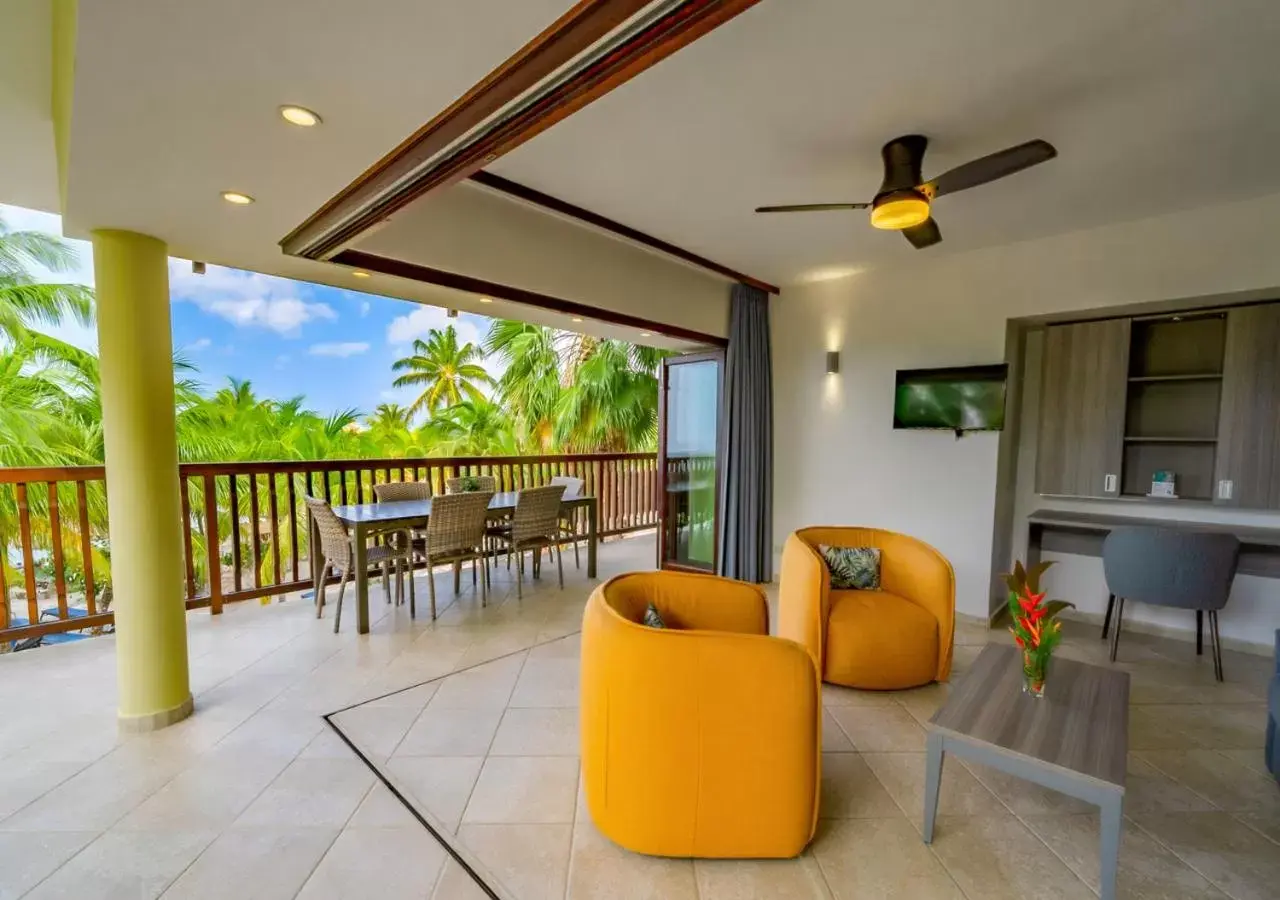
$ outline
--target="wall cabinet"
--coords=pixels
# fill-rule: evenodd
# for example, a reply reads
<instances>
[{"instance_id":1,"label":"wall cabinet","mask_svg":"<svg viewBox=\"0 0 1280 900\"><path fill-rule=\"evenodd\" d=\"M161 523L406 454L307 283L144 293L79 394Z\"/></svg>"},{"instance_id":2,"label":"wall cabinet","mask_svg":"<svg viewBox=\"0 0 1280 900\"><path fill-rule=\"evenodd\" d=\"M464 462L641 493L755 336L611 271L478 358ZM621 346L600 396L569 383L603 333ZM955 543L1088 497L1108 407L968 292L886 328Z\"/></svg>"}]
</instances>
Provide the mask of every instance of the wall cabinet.
<instances>
[{"instance_id":1,"label":"wall cabinet","mask_svg":"<svg viewBox=\"0 0 1280 900\"><path fill-rule=\"evenodd\" d=\"M1149 318L1119 319L1049 326L1045 334L1036 486L1039 494L1075 497L1149 496L1156 472L1174 472L1178 497L1252 508L1280 509L1280 302Z\"/></svg>"},{"instance_id":2,"label":"wall cabinet","mask_svg":"<svg viewBox=\"0 0 1280 900\"><path fill-rule=\"evenodd\" d=\"M1225 361L1216 470L1216 498L1220 503L1247 508L1280 509L1280 303L1230 309L1226 322Z\"/></svg>"},{"instance_id":3,"label":"wall cabinet","mask_svg":"<svg viewBox=\"0 0 1280 900\"><path fill-rule=\"evenodd\" d=\"M1037 489L1040 493L1087 497L1114 497L1120 493L1120 459L1123 446L1126 384L1130 343L1130 321L1126 318L1049 327L1046 333L1042 383L1043 387L1037 457Z\"/></svg>"}]
</instances>

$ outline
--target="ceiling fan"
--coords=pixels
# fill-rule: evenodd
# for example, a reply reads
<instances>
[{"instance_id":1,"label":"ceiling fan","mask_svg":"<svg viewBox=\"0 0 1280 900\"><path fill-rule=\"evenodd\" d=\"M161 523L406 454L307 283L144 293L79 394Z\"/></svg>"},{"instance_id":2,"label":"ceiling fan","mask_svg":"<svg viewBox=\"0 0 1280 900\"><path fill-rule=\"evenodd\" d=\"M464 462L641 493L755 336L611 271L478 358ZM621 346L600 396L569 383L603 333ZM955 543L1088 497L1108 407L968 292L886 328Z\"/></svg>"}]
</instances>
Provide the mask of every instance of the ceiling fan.
<instances>
[{"instance_id":1,"label":"ceiling fan","mask_svg":"<svg viewBox=\"0 0 1280 900\"><path fill-rule=\"evenodd\" d=\"M755 209L760 213L871 209L870 224L880 229L901 231L914 248L922 249L942 241L941 233L930 209L932 201L938 197L985 184L1055 158L1057 149L1046 141L1037 139L970 161L928 181L922 178L922 163L928 140L922 135L906 135L887 142L882 149L885 176L879 190L870 203L830 203L766 206Z\"/></svg>"}]
</instances>

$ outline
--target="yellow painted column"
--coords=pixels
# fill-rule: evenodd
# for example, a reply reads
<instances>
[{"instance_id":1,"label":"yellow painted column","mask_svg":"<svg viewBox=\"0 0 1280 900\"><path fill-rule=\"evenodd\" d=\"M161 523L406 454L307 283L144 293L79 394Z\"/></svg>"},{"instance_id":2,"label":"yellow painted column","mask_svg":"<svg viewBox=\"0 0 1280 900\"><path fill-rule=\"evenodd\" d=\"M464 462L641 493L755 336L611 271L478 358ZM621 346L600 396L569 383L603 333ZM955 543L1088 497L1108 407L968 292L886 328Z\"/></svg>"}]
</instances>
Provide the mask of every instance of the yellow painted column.
<instances>
[{"instance_id":1,"label":"yellow painted column","mask_svg":"<svg viewBox=\"0 0 1280 900\"><path fill-rule=\"evenodd\" d=\"M92 232L95 273L105 451L121 728L132 731L156 730L187 717L193 709L189 680L184 594L184 558L177 460L167 248L161 240L127 231L99 230Z\"/></svg>"}]
</instances>

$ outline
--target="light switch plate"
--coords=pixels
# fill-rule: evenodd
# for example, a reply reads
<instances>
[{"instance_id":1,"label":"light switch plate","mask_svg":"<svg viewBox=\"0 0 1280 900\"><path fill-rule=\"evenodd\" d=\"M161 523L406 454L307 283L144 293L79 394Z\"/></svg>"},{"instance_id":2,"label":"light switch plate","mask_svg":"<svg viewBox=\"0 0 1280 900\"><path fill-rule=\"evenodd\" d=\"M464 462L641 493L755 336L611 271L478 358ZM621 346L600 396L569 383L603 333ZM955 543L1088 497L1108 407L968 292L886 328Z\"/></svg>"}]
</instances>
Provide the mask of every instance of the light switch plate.
<instances>
[{"instance_id":1,"label":"light switch plate","mask_svg":"<svg viewBox=\"0 0 1280 900\"><path fill-rule=\"evenodd\" d=\"M1220 480L1218 483L1218 499L1223 500L1228 500L1232 499L1233 493L1233 481L1229 480Z\"/></svg>"}]
</instances>

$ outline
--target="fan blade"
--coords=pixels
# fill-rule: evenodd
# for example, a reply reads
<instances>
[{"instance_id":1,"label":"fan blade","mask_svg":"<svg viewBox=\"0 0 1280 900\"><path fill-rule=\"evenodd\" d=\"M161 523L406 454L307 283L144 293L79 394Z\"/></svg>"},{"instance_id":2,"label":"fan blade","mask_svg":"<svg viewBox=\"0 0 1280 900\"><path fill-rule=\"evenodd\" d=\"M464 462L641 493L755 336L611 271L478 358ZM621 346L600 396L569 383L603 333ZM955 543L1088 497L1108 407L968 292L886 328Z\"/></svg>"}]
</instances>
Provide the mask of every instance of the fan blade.
<instances>
[{"instance_id":1,"label":"fan blade","mask_svg":"<svg viewBox=\"0 0 1280 900\"><path fill-rule=\"evenodd\" d=\"M916 249L923 249L938 243L943 239L935 219L931 217L920 224L903 230L902 233Z\"/></svg>"},{"instance_id":2,"label":"fan blade","mask_svg":"<svg viewBox=\"0 0 1280 900\"><path fill-rule=\"evenodd\" d=\"M761 213L820 211L866 209L870 207L870 203L824 203L822 204L803 204L759 207L754 212Z\"/></svg>"},{"instance_id":3,"label":"fan blade","mask_svg":"<svg viewBox=\"0 0 1280 900\"><path fill-rule=\"evenodd\" d=\"M1037 139L977 159L952 169L929 182L927 186L932 188L935 197L953 193L991 182L1052 159L1057 155L1056 149L1046 141Z\"/></svg>"}]
</instances>

